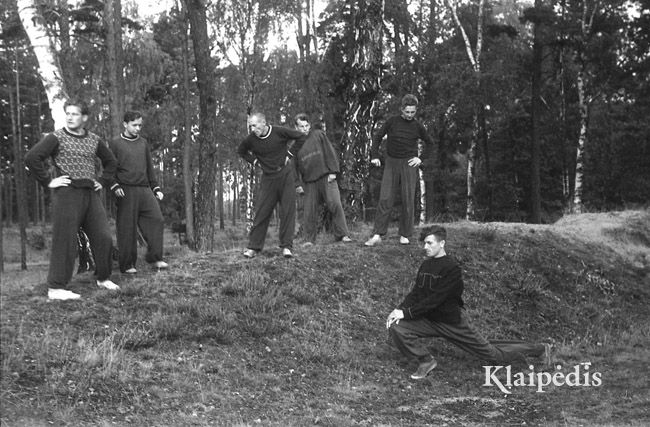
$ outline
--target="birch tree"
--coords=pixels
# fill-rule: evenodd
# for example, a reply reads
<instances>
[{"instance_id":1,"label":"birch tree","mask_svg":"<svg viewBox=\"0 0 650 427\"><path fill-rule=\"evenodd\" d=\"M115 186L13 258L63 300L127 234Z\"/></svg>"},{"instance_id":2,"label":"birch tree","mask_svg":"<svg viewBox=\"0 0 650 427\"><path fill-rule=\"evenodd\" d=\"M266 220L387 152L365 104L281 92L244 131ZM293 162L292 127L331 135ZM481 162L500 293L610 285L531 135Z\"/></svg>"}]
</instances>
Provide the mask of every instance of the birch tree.
<instances>
[{"instance_id":1,"label":"birch tree","mask_svg":"<svg viewBox=\"0 0 650 427\"><path fill-rule=\"evenodd\" d=\"M53 42L44 25L44 19L38 8L38 3L34 0L16 0L18 14L39 64L39 75L42 81L48 100L55 128L62 128L65 124L65 114L63 106L68 97L60 66Z\"/></svg>"}]
</instances>

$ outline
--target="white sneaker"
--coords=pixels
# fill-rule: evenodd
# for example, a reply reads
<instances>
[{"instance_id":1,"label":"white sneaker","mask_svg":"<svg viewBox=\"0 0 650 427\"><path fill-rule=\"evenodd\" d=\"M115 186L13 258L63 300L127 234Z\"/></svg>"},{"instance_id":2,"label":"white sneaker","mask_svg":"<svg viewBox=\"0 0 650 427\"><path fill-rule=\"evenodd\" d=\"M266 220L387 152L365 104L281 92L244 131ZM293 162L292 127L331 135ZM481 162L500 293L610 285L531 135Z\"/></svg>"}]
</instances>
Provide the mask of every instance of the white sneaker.
<instances>
[{"instance_id":1,"label":"white sneaker","mask_svg":"<svg viewBox=\"0 0 650 427\"><path fill-rule=\"evenodd\" d=\"M408 238L403 236L400 236L399 243L402 245L406 245L410 244L410 242Z\"/></svg>"},{"instance_id":2,"label":"white sneaker","mask_svg":"<svg viewBox=\"0 0 650 427\"><path fill-rule=\"evenodd\" d=\"M370 247L375 245L381 242L381 236L377 234L376 234L363 244Z\"/></svg>"},{"instance_id":3,"label":"white sneaker","mask_svg":"<svg viewBox=\"0 0 650 427\"><path fill-rule=\"evenodd\" d=\"M48 299L53 300L66 300L79 299L81 295L64 289L58 289L48 288Z\"/></svg>"},{"instance_id":4,"label":"white sneaker","mask_svg":"<svg viewBox=\"0 0 650 427\"><path fill-rule=\"evenodd\" d=\"M350 243L354 241L348 236L344 236L341 238L341 242L346 243Z\"/></svg>"},{"instance_id":5,"label":"white sneaker","mask_svg":"<svg viewBox=\"0 0 650 427\"><path fill-rule=\"evenodd\" d=\"M124 272L127 274L136 274L137 272L136 268L132 267L128 269Z\"/></svg>"},{"instance_id":6,"label":"white sneaker","mask_svg":"<svg viewBox=\"0 0 650 427\"><path fill-rule=\"evenodd\" d=\"M247 249L243 252L243 256L247 258L254 258L256 255L256 251L252 249Z\"/></svg>"},{"instance_id":7,"label":"white sneaker","mask_svg":"<svg viewBox=\"0 0 650 427\"><path fill-rule=\"evenodd\" d=\"M291 258L294 256L289 248L284 248L282 252L283 256L286 258Z\"/></svg>"},{"instance_id":8,"label":"white sneaker","mask_svg":"<svg viewBox=\"0 0 650 427\"><path fill-rule=\"evenodd\" d=\"M120 287L109 279L103 281L97 280L97 285L102 288L104 288L110 290L120 290Z\"/></svg>"},{"instance_id":9,"label":"white sneaker","mask_svg":"<svg viewBox=\"0 0 650 427\"><path fill-rule=\"evenodd\" d=\"M166 269L169 267L168 263L167 263L163 261L155 261L157 262L153 263L153 266L158 269Z\"/></svg>"}]
</instances>

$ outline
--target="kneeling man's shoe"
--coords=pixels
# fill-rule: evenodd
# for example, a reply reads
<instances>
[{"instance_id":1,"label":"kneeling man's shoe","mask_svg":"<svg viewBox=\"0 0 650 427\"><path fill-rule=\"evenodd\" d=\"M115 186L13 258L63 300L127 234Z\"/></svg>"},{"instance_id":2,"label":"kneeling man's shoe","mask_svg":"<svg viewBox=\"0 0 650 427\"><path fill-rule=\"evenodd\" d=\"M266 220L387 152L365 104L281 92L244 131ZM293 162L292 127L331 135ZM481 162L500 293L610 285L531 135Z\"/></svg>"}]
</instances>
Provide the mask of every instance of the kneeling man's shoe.
<instances>
[{"instance_id":1,"label":"kneeling man's shoe","mask_svg":"<svg viewBox=\"0 0 650 427\"><path fill-rule=\"evenodd\" d=\"M416 380L423 379L427 376L429 372L433 370L437 365L437 361L433 358L429 361L421 363L416 371L411 376L411 378Z\"/></svg>"}]
</instances>

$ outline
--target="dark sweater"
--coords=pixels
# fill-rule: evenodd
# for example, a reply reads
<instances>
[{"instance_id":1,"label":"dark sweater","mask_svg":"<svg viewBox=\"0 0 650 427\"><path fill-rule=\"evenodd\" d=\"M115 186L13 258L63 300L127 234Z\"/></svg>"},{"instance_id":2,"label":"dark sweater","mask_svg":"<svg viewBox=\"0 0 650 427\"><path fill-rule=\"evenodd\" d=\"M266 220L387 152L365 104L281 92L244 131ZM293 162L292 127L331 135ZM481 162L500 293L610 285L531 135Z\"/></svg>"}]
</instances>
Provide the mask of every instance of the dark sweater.
<instances>
[{"instance_id":1,"label":"dark sweater","mask_svg":"<svg viewBox=\"0 0 650 427\"><path fill-rule=\"evenodd\" d=\"M96 177L96 157L102 162L103 170L102 176L97 178L107 189L115 182L116 160L109 148L102 142L99 136L87 131L82 135L75 135L63 128L47 135L27 152L25 158L25 164L30 174L46 188L52 179L46 162L48 158L52 158L56 177L67 175L71 178L71 186L77 188L94 188L94 181Z\"/></svg>"},{"instance_id":2,"label":"dark sweater","mask_svg":"<svg viewBox=\"0 0 650 427\"><path fill-rule=\"evenodd\" d=\"M249 134L240 144L238 148L238 153L243 159L252 164L257 159L265 175L271 175L276 174L283 170L287 156L293 157L301 148L307 136L300 131L278 126L269 126L269 131L267 135L262 137L257 136L253 133ZM295 143L289 150L288 143L295 139Z\"/></svg>"},{"instance_id":3,"label":"dark sweater","mask_svg":"<svg viewBox=\"0 0 650 427\"><path fill-rule=\"evenodd\" d=\"M423 125L418 120L406 120L401 116L393 116L387 120L384 124L373 136L373 143L371 151L371 159L379 158L379 151L383 137L387 134L387 143L386 150L389 157L400 159L418 157L418 140L424 141L424 151L421 157L422 161L429 158L433 142Z\"/></svg>"},{"instance_id":4,"label":"dark sweater","mask_svg":"<svg viewBox=\"0 0 650 427\"><path fill-rule=\"evenodd\" d=\"M425 318L434 321L452 324L456 324L460 322L461 309L464 305L462 295L464 287L461 270L456 261L446 255L439 258L429 258L423 262L418 271L414 287L398 307L404 312L405 319L414 319Z\"/></svg>"},{"instance_id":5,"label":"dark sweater","mask_svg":"<svg viewBox=\"0 0 650 427\"><path fill-rule=\"evenodd\" d=\"M148 144L145 138L139 136L135 138L127 138L123 134L109 142L109 147L117 159L117 169L116 178L118 183L122 185L150 187L152 189L158 188L158 185Z\"/></svg>"},{"instance_id":6,"label":"dark sweater","mask_svg":"<svg viewBox=\"0 0 650 427\"><path fill-rule=\"evenodd\" d=\"M326 175L340 173L338 157L331 143L323 131L315 129L310 132L304 144L296 156L297 167L301 181L306 182L314 182Z\"/></svg>"}]
</instances>

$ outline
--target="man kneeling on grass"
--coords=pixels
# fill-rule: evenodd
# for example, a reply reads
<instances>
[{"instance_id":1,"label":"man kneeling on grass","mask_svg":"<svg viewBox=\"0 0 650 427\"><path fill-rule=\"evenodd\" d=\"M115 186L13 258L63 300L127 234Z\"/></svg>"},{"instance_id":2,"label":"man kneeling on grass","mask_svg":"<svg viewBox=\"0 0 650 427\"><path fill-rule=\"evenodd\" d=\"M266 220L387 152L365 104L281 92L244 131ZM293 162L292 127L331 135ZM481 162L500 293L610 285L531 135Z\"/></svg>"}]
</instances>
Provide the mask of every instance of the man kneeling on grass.
<instances>
[{"instance_id":1,"label":"man kneeling on grass","mask_svg":"<svg viewBox=\"0 0 650 427\"><path fill-rule=\"evenodd\" d=\"M464 287L461 270L457 263L445 253L446 230L439 226L431 226L422 230L420 240L424 242L424 248L427 258L421 265L417 274L414 287L399 306L389 314L386 325L396 346L404 355L417 358L419 362L418 369L411 375L411 379L423 379L438 364L425 346L418 342L418 338L442 337L466 351L490 362L502 362L526 361L526 356L538 357L544 355L548 357L549 345L533 344L520 341L489 341L473 330L461 311L463 304L462 295Z\"/></svg>"}]
</instances>

